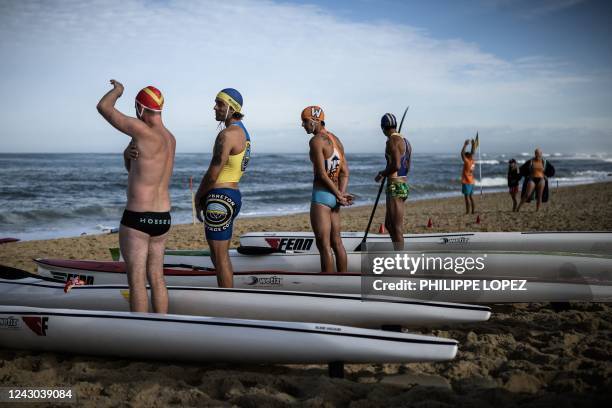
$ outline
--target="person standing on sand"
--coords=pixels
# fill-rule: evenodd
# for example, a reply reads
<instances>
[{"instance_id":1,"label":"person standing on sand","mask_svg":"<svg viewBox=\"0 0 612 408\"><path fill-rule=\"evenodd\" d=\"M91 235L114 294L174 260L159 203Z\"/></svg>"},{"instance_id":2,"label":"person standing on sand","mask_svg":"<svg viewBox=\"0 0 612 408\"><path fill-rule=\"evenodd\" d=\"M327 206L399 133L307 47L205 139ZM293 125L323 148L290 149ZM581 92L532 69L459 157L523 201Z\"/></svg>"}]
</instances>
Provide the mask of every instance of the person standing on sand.
<instances>
[{"instance_id":1,"label":"person standing on sand","mask_svg":"<svg viewBox=\"0 0 612 408\"><path fill-rule=\"evenodd\" d=\"M214 112L216 120L225 125L224 129L217 135L213 149L213 155L207 171L202 179L195 197L195 202L197 218L205 224L205 236L211 252L211 259L216 269L218 286L225 288L233 288L233 271L229 253L229 248L233 231L233 223L241 208L242 199L239 187L239 182L250 160L251 148L251 141L249 133L241 120L244 116L241 112L243 104L243 99L240 93L232 88L227 88L220 91L215 98Z\"/></svg>"},{"instance_id":2,"label":"person standing on sand","mask_svg":"<svg viewBox=\"0 0 612 408\"><path fill-rule=\"evenodd\" d=\"M314 176L310 212L310 219L320 257L322 273L334 273L334 254L336 261L336 270L340 273L347 272L347 255L341 237L340 207L352 205L353 197L346 192L349 179L349 171L342 144L339 139L325 128L325 116L323 110L318 106L308 106L301 113L302 126L308 134L314 135L309 142L309 155L313 166Z\"/></svg>"},{"instance_id":3,"label":"person standing on sand","mask_svg":"<svg viewBox=\"0 0 612 408\"><path fill-rule=\"evenodd\" d=\"M120 249L126 264L128 281L130 289L130 311L135 312L148 312L147 279L150 285L153 311L157 313L168 313L168 296L163 273L163 262L166 239L171 226L169 185L173 170L176 142L171 132L163 125L161 112L164 104L164 99L160 91L152 86L145 87L137 94L135 104L137 118L128 117L115 108L116 101L123 95L124 86L116 80L110 80L114 88L104 95L97 105L98 112L114 127L132 138L124 153L125 166L128 172L127 204L121 220L119 232ZM137 160L129 158L130 152L137 156Z\"/></svg>"},{"instance_id":4,"label":"person standing on sand","mask_svg":"<svg viewBox=\"0 0 612 408\"><path fill-rule=\"evenodd\" d=\"M466 148L470 143L469 139L465 141L461 151L461 156L463 163L462 175L461 179L462 185L462 194L464 195L466 210L466 214L473 213L474 215L475 209L473 197L474 181L474 177L473 173L475 166L475 162L473 158L476 149L474 139L471 139L471 152L465 152Z\"/></svg>"},{"instance_id":5,"label":"person standing on sand","mask_svg":"<svg viewBox=\"0 0 612 408\"><path fill-rule=\"evenodd\" d=\"M540 209L542 203L548 202L548 177L554 177L555 170L551 163L544 159L541 149L535 148L534 157L523 164L520 168L520 173L525 179L522 189L521 201L516 210L518 213L524 202L531 202L531 197L534 191L536 196L536 212Z\"/></svg>"},{"instance_id":6,"label":"person standing on sand","mask_svg":"<svg viewBox=\"0 0 612 408\"><path fill-rule=\"evenodd\" d=\"M507 181L510 195L512 199L513 203L513 211L514 213L517 209L518 204L517 200L517 196L519 188L519 182L522 177L519 170L516 160L513 158L509 160L508 165Z\"/></svg>"},{"instance_id":7,"label":"person standing on sand","mask_svg":"<svg viewBox=\"0 0 612 408\"><path fill-rule=\"evenodd\" d=\"M407 176L410 168L412 149L410 144L401 134L397 132L397 121L395 116L390 113L386 113L381 120L381 127L384 134L387 138L385 153L387 164L386 168L377 174L375 181L379 182L383 177L387 177L385 226L390 235L395 250L404 250L404 238L403 234L405 201L408 198L409 190L407 183Z\"/></svg>"}]
</instances>

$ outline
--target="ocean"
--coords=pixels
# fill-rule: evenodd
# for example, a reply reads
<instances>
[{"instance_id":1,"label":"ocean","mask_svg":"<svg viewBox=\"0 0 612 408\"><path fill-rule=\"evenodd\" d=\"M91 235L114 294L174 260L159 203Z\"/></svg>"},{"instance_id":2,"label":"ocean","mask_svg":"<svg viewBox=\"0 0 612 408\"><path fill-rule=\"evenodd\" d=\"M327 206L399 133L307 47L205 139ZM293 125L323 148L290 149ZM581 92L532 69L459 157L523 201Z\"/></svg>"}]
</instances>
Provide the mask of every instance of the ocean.
<instances>
[{"instance_id":1,"label":"ocean","mask_svg":"<svg viewBox=\"0 0 612 408\"><path fill-rule=\"evenodd\" d=\"M0 238L11 237L27 240L74 236L101 233L118 226L126 199L127 174L124 168L122 154L0 154ZM312 180L312 167L306 154L254 154L240 184L244 203L239 217L288 214L309 211ZM415 200L459 195L461 163L460 154L425 154L415 153L409 178L411 190L409 200ZM612 154L567 154L555 153L545 157L556 167L556 176L551 181L551 187L608 181L612 181ZM171 187L173 223L190 223L192 219L189 179L193 176L194 190L198 186L211 158L210 154L191 154L179 153L176 158ZM382 154L352 154L347 156L350 169L349 191L357 196L355 205L374 203L378 188L373 177L386 165ZM482 154L482 185L485 192L506 190L507 159L514 157L520 164L531 157L529 153L495 154ZM478 179L478 164L475 173Z\"/></svg>"}]
</instances>

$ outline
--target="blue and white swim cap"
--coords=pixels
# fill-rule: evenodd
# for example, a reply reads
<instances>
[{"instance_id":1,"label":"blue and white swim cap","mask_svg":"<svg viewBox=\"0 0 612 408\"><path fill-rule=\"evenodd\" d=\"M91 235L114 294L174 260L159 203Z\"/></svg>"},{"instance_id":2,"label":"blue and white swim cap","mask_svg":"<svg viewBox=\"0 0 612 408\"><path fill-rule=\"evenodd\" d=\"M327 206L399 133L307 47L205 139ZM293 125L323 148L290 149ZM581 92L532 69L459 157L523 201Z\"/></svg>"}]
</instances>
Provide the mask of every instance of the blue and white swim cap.
<instances>
[{"instance_id":1,"label":"blue and white swim cap","mask_svg":"<svg viewBox=\"0 0 612 408\"><path fill-rule=\"evenodd\" d=\"M387 113L381 117L381 127L384 128L396 128L397 126L397 121L395 116L391 113Z\"/></svg>"}]
</instances>

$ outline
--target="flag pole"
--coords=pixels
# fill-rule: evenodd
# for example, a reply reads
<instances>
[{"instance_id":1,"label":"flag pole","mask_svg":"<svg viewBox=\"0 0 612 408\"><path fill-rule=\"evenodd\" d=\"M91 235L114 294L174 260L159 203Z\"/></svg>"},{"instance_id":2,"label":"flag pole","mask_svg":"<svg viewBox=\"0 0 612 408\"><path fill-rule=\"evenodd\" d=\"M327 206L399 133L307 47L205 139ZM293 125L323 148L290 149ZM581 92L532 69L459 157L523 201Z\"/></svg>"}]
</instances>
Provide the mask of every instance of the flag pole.
<instances>
[{"instance_id":1,"label":"flag pole","mask_svg":"<svg viewBox=\"0 0 612 408\"><path fill-rule=\"evenodd\" d=\"M481 197L483 194L482 173L482 165L481 154L480 143L478 134L478 130L477 132L476 139L478 141L477 145L479 161L479 169L480 187L480 191Z\"/></svg>"},{"instance_id":2,"label":"flag pole","mask_svg":"<svg viewBox=\"0 0 612 408\"><path fill-rule=\"evenodd\" d=\"M195 200L195 196L193 190L193 176L190 176L189 183L190 190L191 194L192 217L193 226L194 225L196 225L196 219Z\"/></svg>"}]
</instances>

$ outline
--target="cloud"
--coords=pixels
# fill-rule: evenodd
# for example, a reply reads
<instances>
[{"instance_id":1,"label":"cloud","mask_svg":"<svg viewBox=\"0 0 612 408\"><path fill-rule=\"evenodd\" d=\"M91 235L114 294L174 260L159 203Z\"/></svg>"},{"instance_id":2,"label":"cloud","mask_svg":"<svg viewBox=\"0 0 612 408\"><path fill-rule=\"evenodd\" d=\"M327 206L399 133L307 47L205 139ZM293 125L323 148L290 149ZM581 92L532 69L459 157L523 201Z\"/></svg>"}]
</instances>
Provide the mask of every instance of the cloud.
<instances>
[{"instance_id":1,"label":"cloud","mask_svg":"<svg viewBox=\"0 0 612 408\"><path fill-rule=\"evenodd\" d=\"M505 11L509 10L515 13L523 19L529 20L550 15L576 6L587 1L588 0L488 0L482 3L486 7L491 7Z\"/></svg>"},{"instance_id":2,"label":"cloud","mask_svg":"<svg viewBox=\"0 0 612 408\"><path fill-rule=\"evenodd\" d=\"M47 149L65 151L118 151L127 139L116 135L94 110L96 102L108 88L108 78L121 79L127 90L117 107L130 114L133 109L132 99L142 86L156 84L166 95L165 122L178 138L178 151L209 151L217 128L212 115L212 100L219 89L230 86L240 89L245 99L246 122L260 151L305 150L307 139L299 125L299 113L304 106L317 103L325 108L330 128L359 152L377 148L378 119L385 111L398 111L410 103L409 126L416 128L526 125L538 126L542 123L570 126L583 125L585 118L572 102L579 98L589 104L592 89L602 89L609 76L597 81L564 61L530 55L511 61L481 50L478 45L458 39L438 39L422 29L379 21L365 23L342 19L317 6L259 1L210 2L125 0L121 1L0 2L0 85L10 97L0 101L0 109L5 129L19 137L9 142L14 150ZM610 126L610 119L597 118L599 125ZM610 97L605 93L596 102L610 102ZM37 121L28 120L34 113Z\"/></svg>"}]
</instances>

